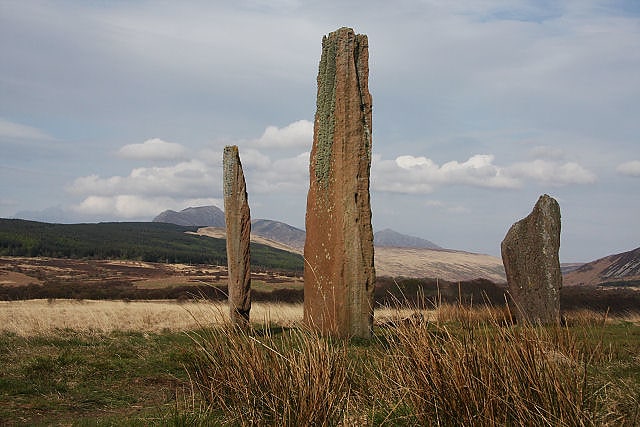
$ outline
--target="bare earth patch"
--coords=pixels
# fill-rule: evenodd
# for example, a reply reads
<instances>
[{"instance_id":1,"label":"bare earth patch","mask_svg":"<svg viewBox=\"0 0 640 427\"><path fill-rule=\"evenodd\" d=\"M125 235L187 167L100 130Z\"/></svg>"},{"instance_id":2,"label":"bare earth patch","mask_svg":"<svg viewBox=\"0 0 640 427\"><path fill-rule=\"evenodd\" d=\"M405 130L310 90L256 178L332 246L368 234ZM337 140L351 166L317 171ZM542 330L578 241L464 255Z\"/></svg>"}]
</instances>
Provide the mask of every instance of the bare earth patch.
<instances>
[{"instance_id":1,"label":"bare earth patch","mask_svg":"<svg viewBox=\"0 0 640 427\"><path fill-rule=\"evenodd\" d=\"M227 282L226 266L202 265L169 264L122 260L89 260L46 258L0 257L0 286L25 286L30 284L67 283L99 284L104 285L110 282L129 283L138 288L145 289L152 289L200 285L226 286ZM275 288L301 288L301 278L281 274L277 272L252 272L252 280L270 284Z\"/></svg>"},{"instance_id":2,"label":"bare earth patch","mask_svg":"<svg viewBox=\"0 0 640 427\"><path fill-rule=\"evenodd\" d=\"M4 285L7 286L24 286L30 284L42 284L42 281L36 278L22 273L10 271L0 271L0 286Z\"/></svg>"}]
</instances>

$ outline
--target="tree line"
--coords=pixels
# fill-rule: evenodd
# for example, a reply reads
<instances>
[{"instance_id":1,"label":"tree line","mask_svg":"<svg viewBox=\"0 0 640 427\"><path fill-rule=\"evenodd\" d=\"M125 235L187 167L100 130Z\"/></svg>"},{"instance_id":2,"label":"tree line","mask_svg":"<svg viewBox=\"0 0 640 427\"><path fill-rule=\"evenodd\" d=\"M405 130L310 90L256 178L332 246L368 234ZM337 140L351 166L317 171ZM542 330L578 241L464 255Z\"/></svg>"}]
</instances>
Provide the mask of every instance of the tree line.
<instances>
[{"instance_id":1,"label":"tree line","mask_svg":"<svg viewBox=\"0 0 640 427\"><path fill-rule=\"evenodd\" d=\"M55 258L136 260L150 262L219 265L227 265L225 240L201 236L186 233L197 231L197 227L187 227L164 223L142 222L120 222L89 224L54 224L14 219L0 219L0 256L49 257ZM303 261L301 256L260 244L251 244L252 265L258 267L291 271L303 271Z\"/></svg>"}]
</instances>

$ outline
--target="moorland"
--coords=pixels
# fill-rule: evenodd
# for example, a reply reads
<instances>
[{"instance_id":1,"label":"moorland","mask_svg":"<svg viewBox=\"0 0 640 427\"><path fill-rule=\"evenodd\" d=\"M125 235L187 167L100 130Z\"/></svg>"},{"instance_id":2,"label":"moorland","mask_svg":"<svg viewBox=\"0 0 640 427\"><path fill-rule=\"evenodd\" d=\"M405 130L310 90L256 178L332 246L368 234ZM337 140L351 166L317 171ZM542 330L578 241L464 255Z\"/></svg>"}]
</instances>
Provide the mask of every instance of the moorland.
<instances>
[{"instance_id":1,"label":"moorland","mask_svg":"<svg viewBox=\"0 0 640 427\"><path fill-rule=\"evenodd\" d=\"M382 276L376 282L374 339L334 340L318 336L302 326L302 299L301 256L254 243L252 330L235 331L226 327L226 274L223 241L197 235L197 229L170 225L124 224L95 224L78 227L22 222L19 227L0 227L0 360L0 425L305 425L482 425L637 425L640 421L640 293L631 286L570 286L562 289L563 325L548 327L515 324L505 300L505 285L485 279L450 281L432 278Z\"/></svg>"}]
</instances>

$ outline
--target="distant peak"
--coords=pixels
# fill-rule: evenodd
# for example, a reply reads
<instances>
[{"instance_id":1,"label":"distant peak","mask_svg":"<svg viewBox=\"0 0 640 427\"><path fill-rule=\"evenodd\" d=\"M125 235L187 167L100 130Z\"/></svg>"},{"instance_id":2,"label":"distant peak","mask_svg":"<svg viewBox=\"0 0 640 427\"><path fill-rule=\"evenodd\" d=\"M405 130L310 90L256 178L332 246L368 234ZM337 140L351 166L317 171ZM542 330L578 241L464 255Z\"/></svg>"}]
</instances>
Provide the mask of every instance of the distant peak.
<instances>
[{"instance_id":1,"label":"distant peak","mask_svg":"<svg viewBox=\"0 0 640 427\"><path fill-rule=\"evenodd\" d=\"M443 249L442 247L428 240L413 236L403 234L388 228L374 233L374 245L379 246L413 248L436 249Z\"/></svg>"},{"instance_id":2,"label":"distant peak","mask_svg":"<svg viewBox=\"0 0 640 427\"><path fill-rule=\"evenodd\" d=\"M210 206L190 207L186 208L179 212L171 210L167 210L154 217L153 222L162 222L185 226L202 226L225 227L224 212L217 207L212 205Z\"/></svg>"}]
</instances>

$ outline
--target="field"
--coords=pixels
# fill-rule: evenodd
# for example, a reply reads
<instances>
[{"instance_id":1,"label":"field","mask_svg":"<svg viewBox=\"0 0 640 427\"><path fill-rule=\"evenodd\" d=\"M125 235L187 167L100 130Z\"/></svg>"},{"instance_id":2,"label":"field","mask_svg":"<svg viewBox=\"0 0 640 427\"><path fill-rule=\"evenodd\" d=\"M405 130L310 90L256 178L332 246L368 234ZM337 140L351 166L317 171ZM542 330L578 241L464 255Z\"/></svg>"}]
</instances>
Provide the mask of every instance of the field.
<instances>
[{"instance_id":1,"label":"field","mask_svg":"<svg viewBox=\"0 0 640 427\"><path fill-rule=\"evenodd\" d=\"M583 425L636 425L640 420L640 315L634 314L612 317L584 310L567 313L567 328L534 328L511 325L502 308L444 305L435 310L393 309L377 310L374 340L328 341L300 328L301 305L254 304L254 331L246 334L225 328L226 306L215 302L139 302L35 300L0 304L0 362L4 368L0 382L0 425L64 424L68 425L250 425L254 419L261 425L301 425L299 417L316 413L318 425L426 425L438 423L449 425L495 425L523 422L514 412L506 419L500 417L507 403L529 417L529 425L574 425L580 419ZM525 389L542 391L516 399ZM531 407L540 412L534 418Z\"/></svg>"},{"instance_id":2,"label":"field","mask_svg":"<svg viewBox=\"0 0 640 427\"><path fill-rule=\"evenodd\" d=\"M638 292L631 289L569 287L563 295L564 327L545 328L514 324L504 303L504 287L483 279L455 283L432 279L381 278L376 282L375 338L369 341L325 339L302 327L302 280L298 275L283 271L259 270L252 272L254 301L252 312L253 330L244 332L228 329L224 267L113 260L0 257L0 421L0 425L329 425L636 425L640 424L640 321Z\"/></svg>"},{"instance_id":3,"label":"field","mask_svg":"<svg viewBox=\"0 0 640 427\"><path fill-rule=\"evenodd\" d=\"M57 299L162 300L166 299L187 300L205 298L213 300L226 300L226 287L227 279L226 268L203 264L176 264L118 260L71 259L33 257L0 257L0 300L41 299ZM302 280L295 272L258 269L252 272L252 280L255 297L262 300L289 301L301 300Z\"/></svg>"}]
</instances>

